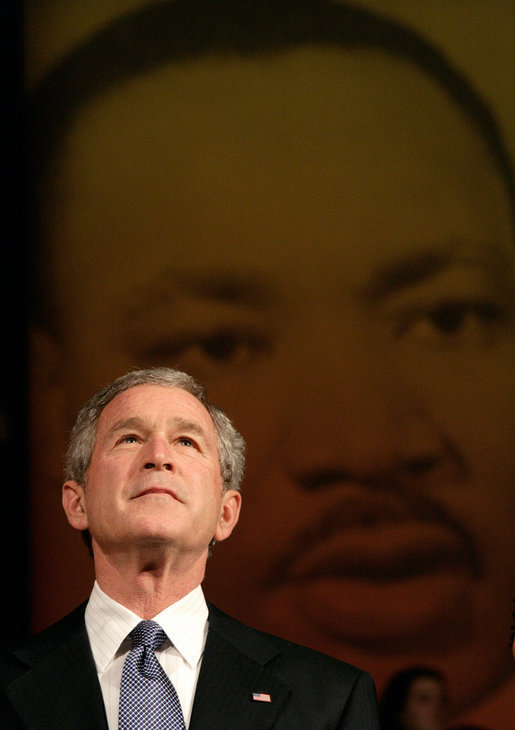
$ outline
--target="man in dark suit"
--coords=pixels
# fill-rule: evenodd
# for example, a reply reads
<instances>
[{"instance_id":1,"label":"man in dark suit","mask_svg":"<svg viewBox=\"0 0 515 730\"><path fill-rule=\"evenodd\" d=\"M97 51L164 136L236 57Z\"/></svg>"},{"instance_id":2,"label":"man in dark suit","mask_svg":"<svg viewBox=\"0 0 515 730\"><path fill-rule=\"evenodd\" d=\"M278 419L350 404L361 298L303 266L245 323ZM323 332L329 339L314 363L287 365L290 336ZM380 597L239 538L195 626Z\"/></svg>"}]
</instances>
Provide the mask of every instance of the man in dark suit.
<instances>
[{"instance_id":1,"label":"man in dark suit","mask_svg":"<svg viewBox=\"0 0 515 730\"><path fill-rule=\"evenodd\" d=\"M131 657L141 649L143 661L159 659L159 678L180 702L178 727L221 729L270 728L284 729L353 728L363 730L378 728L374 685L368 674L335 659L247 627L206 603L200 586L211 545L229 537L238 520L241 504L239 488L244 462L244 441L225 414L208 402L203 390L190 376L175 370L160 368L127 373L92 397L80 412L71 435L67 456L67 478L63 486L63 506L71 526L82 531L92 550L96 580L88 603L2 659L1 674L0 727L5 728L56 729L103 728L114 730L123 715L131 728L173 727L163 720L149 724L150 713L162 711L149 704L142 721L132 720L127 704L139 694L129 678ZM151 648L135 645L134 632L141 625L159 625L164 631L162 640ZM137 684L147 671L138 665Z\"/></svg>"}]
</instances>

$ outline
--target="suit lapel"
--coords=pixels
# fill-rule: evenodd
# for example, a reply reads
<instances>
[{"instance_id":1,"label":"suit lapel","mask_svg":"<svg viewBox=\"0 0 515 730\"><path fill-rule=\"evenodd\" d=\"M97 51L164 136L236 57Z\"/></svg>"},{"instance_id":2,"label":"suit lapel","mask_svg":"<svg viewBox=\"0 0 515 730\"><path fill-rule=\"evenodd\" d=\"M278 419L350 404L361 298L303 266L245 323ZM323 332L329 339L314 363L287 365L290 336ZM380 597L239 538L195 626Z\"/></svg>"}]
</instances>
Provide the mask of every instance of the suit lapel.
<instances>
[{"instance_id":1,"label":"suit lapel","mask_svg":"<svg viewBox=\"0 0 515 730\"><path fill-rule=\"evenodd\" d=\"M272 728L287 705L291 691L289 687L268 665L279 652L265 636L246 627L210 606L209 629L196 691L189 730L225 730L229 727L236 727L240 730L265 730ZM16 678L5 687L4 691L21 719L22 727L33 730L108 730L103 701L84 622L84 606L61 622L26 645L15 655L18 666ZM262 697L253 698L254 692Z\"/></svg>"},{"instance_id":2,"label":"suit lapel","mask_svg":"<svg viewBox=\"0 0 515 730\"><path fill-rule=\"evenodd\" d=\"M189 730L225 730L229 727L236 727L240 730L265 730L272 727L278 715L286 705L290 692L289 687L266 666L267 662L277 655L277 650L263 638L256 639L255 633L210 606L209 630L197 686ZM253 693L262 694L261 699L253 699Z\"/></svg>"},{"instance_id":3,"label":"suit lapel","mask_svg":"<svg viewBox=\"0 0 515 730\"><path fill-rule=\"evenodd\" d=\"M84 608L66 618L58 630L44 640L28 646L15 655L28 667L20 671L19 676L4 689L6 693L21 718L24 727L34 730L83 730L108 730L102 697L83 619Z\"/></svg>"}]
</instances>

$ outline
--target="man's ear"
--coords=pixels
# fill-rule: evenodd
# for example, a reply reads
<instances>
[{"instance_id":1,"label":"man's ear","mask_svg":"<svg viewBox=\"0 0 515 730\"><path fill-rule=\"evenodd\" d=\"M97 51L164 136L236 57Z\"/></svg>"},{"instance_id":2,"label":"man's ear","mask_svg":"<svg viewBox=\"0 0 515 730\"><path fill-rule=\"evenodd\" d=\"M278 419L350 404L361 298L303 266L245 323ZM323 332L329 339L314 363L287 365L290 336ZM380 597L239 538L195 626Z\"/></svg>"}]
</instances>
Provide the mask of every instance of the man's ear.
<instances>
[{"instance_id":1,"label":"man's ear","mask_svg":"<svg viewBox=\"0 0 515 730\"><path fill-rule=\"evenodd\" d=\"M78 530L85 530L89 527L84 498L84 488L72 479L64 483L62 489L62 504L68 520L71 526Z\"/></svg>"},{"instance_id":2,"label":"man's ear","mask_svg":"<svg viewBox=\"0 0 515 730\"><path fill-rule=\"evenodd\" d=\"M229 537L238 521L241 507L241 492L234 490L226 490L223 495L222 500L222 507L219 521L215 530L214 537L215 541L219 542Z\"/></svg>"}]
</instances>

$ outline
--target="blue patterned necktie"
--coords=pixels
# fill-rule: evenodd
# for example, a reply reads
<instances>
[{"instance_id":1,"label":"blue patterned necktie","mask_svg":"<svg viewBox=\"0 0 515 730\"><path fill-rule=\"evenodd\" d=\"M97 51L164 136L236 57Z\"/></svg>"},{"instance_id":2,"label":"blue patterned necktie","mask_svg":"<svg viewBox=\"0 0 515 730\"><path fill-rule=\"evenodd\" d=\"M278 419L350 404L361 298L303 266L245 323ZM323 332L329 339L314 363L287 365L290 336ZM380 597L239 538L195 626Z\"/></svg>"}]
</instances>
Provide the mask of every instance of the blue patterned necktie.
<instances>
[{"instance_id":1,"label":"blue patterned necktie","mask_svg":"<svg viewBox=\"0 0 515 730\"><path fill-rule=\"evenodd\" d=\"M132 648L125 660L121 679L118 730L186 730L179 698L175 689L156 657L155 651L167 638L162 628L155 621L142 621L129 633L132 643Z\"/></svg>"}]
</instances>

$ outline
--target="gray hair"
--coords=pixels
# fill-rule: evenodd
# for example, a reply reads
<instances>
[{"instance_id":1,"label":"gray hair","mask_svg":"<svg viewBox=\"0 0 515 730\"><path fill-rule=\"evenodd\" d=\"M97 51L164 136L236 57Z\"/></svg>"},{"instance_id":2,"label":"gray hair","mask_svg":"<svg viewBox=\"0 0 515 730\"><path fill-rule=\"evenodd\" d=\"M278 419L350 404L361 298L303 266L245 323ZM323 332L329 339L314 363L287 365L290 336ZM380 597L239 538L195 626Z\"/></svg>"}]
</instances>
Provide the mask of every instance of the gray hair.
<instances>
[{"instance_id":1,"label":"gray hair","mask_svg":"<svg viewBox=\"0 0 515 730\"><path fill-rule=\"evenodd\" d=\"M192 395L205 407L212 419L216 434L220 467L224 491L228 489L239 490L245 464L245 441L222 410L208 401L204 388L189 375L181 371L163 367L147 369L132 371L118 378L90 398L80 410L70 435L65 462L65 480L72 480L85 487L92 456L96 441L98 422L104 409L117 395L138 385L150 384L180 388Z\"/></svg>"}]
</instances>

